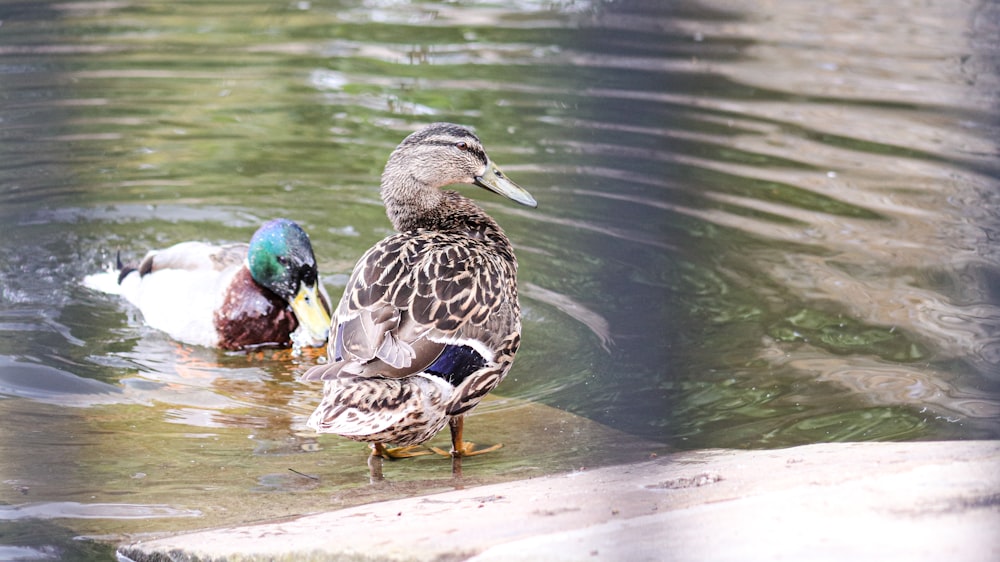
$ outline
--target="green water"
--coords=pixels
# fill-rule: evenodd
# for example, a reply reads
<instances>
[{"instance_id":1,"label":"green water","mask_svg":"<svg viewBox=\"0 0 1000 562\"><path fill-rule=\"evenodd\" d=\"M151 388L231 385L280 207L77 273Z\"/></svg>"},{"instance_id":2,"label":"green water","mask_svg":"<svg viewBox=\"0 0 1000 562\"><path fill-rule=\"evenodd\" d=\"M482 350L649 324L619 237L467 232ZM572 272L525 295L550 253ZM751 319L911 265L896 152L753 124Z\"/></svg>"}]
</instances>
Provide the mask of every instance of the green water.
<instances>
[{"instance_id":1,"label":"green water","mask_svg":"<svg viewBox=\"0 0 1000 562\"><path fill-rule=\"evenodd\" d=\"M141 2L115 2L0 2L0 522L0 557L102 558L110 545L156 532L260 520L454 487L445 463L426 458L386 466L388 484L369 486L361 445L331 436L318 438L302 425L319 398L317 388L295 380L317 357L276 351L236 355L178 344L148 328L128 305L80 286L82 276L105 268L119 251L127 258L184 240L245 241L262 221L281 215L298 221L311 236L325 284L336 300L357 256L391 229L377 195L379 173L391 148L421 123L450 120L474 126L495 161L539 200L538 210L517 207L483 192L468 191L502 224L519 253L525 340L512 373L467 429L473 438L506 446L466 464L466 483L488 482L645 458L656 451L710 447L767 448L827 441L999 438L1000 434L1000 288L996 2L954 6L943 0L905 9L882 2L832 2L818 20L806 3L782 2L753 9L736 2L579 1L461 2Z\"/></svg>"}]
</instances>

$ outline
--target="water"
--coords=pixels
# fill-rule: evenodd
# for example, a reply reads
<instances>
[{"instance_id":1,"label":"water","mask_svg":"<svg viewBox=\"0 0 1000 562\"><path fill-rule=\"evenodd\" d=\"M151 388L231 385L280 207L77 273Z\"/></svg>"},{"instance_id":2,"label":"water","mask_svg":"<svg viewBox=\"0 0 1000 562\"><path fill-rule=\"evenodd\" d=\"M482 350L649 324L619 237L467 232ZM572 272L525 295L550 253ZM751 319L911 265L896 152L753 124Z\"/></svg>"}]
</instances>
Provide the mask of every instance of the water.
<instances>
[{"instance_id":1,"label":"water","mask_svg":"<svg viewBox=\"0 0 1000 562\"><path fill-rule=\"evenodd\" d=\"M0 2L0 520L0 557L107 557L109 544L154 532L266 519L453 487L446 461L424 458L387 465L384 486L367 485L363 446L334 437L317 438L302 425L319 398L317 389L295 380L318 356L277 350L238 354L180 345L147 328L126 304L80 287L80 279L114 260L185 240L246 241L260 222L278 215L296 219L311 235L326 287L336 299L357 256L390 229L375 188L388 152L419 123L444 120L474 125L496 162L540 201L533 211L472 191L514 240L520 263L525 342L510 377L468 423L468 437L506 447L464 464L468 484L634 460L671 448L778 447L825 441L1000 438L1000 302L997 3L840 1L824 5L821 18L810 3L613 1L416 3L402 1Z\"/></svg>"}]
</instances>

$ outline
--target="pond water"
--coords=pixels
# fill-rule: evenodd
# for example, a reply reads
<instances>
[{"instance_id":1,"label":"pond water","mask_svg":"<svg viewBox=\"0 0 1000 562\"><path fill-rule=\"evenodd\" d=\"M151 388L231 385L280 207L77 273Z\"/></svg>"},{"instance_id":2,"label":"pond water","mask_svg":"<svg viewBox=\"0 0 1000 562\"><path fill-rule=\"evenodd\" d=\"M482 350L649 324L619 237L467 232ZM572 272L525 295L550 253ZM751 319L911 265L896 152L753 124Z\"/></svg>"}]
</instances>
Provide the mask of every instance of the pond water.
<instances>
[{"instance_id":1,"label":"pond water","mask_svg":"<svg viewBox=\"0 0 1000 562\"><path fill-rule=\"evenodd\" d=\"M179 344L148 328L129 305L82 287L80 280L115 260L185 240L246 241L261 222L279 215L297 220L312 237L325 285L336 301L357 256L391 228L376 194L386 156L404 135L426 121L454 121L474 126L495 160L539 201L538 209L521 208L484 193L471 192L505 228L519 255L525 342L509 377L466 426L471 438L503 433L507 448L466 462L466 484L642 459L655 451L713 447L768 448L826 441L1000 438L1000 111L998 2L905 1L765 2L615 0L413 2L404 0L4 2L0 1L0 529L0 558L108 558L108 544L153 532L244 522L453 487L447 464L419 458L386 466L388 485L368 485L364 445L308 432L303 423L319 399L318 388L295 380L318 356L278 350L234 354ZM520 456L516 443L541 443L554 418L574 436Z\"/></svg>"}]
</instances>

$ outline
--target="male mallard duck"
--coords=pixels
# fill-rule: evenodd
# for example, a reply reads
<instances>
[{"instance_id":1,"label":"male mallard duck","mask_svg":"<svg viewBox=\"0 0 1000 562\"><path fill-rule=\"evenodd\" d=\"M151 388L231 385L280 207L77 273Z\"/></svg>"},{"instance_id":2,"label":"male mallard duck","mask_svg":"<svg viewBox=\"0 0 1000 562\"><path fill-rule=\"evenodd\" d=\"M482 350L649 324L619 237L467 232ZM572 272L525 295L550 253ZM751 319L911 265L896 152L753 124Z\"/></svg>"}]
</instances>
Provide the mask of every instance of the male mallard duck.
<instances>
[{"instance_id":1,"label":"male mallard duck","mask_svg":"<svg viewBox=\"0 0 1000 562\"><path fill-rule=\"evenodd\" d=\"M285 219L275 219L264 224L255 233L248 244L213 245L201 242L183 242L165 249L149 252L138 266L124 266L118 262L117 287L109 287L100 278L103 274L87 277L85 284L98 289L121 294L138 308L149 325L165 332L175 339L189 343L235 350L267 345L288 345L292 343L316 347L326 343L330 325L330 300L319 281L314 254L307 234L295 222Z\"/></svg>"},{"instance_id":2,"label":"male mallard duck","mask_svg":"<svg viewBox=\"0 0 1000 562\"><path fill-rule=\"evenodd\" d=\"M531 195L507 178L488 157L479 139L469 129L449 123L433 123L408 136L392 153L381 177L381 196L396 233L380 241L359 259L335 313L328 350L329 363L308 369L303 380L324 380L323 399L306 424L313 429L372 444L372 459L412 456L412 448L432 438L447 422L451 430L453 459L494 449L478 450L462 440L463 416L500 383L509 370L519 346L521 325L516 282L517 263L509 240L497 223L471 200L455 192L438 188L459 183L478 185L529 207L537 206ZM388 443L397 444L399 449L386 449Z\"/></svg>"}]
</instances>

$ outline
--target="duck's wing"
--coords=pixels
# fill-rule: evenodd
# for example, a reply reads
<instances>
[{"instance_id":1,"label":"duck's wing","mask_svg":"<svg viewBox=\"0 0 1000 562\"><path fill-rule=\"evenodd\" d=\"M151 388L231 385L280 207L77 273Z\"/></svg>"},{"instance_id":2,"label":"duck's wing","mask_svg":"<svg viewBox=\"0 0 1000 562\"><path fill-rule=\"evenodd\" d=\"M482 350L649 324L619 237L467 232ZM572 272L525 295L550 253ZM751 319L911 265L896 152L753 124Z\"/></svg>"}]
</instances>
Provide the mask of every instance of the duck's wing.
<instances>
[{"instance_id":1,"label":"duck's wing","mask_svg":"<svg viewBox=\"0 0 1000 562\"><path fill-rule=\"evenodd\" d=\"M165 249L152 251L147 254L137 267L122 267L121 280L132 271L137 271L141 277L158 271L169 270L208 271L223 271L241 264L247 258L248 244L236 244L216 245L195 241L180 243Z\"/></svg>"},{"instance_id":2,"label":"duck's wing","mask_svg":"<svg viewBox=\"0 0 1000 562\"><path fill-rule=\"evenodd\" d=\"M383 240L366 253L355 268L335 315L335 334L329 345L330 364L306 372L305 380L331 379L341 372L365 376L400 377L423 371L443 357L449 370L456 369L454 363L488 363L494 360L495 352L507 334L518 329L518 312L512 266L498 257L481 241L445 233L420 232L394 235ZM473 354L451 353L455 348L470 348Z\"/></svg>"},{"instance_id":3,"label":"duck's wing","mask_svg":"<svg viewBox=\"0 0 1000 562\"><path fill-rule=\"evenodd\" d=\"M247 254L248 244L213 245L201 242L183 242L165 249L149 251L139 262L123 263L119 254L114 269L85 276L83 285L105 293L127 296L134 295L141 278L157 271L200 272L209 274L218 273L232 269L241 265Z\"/></svg>"}]
</instances>

